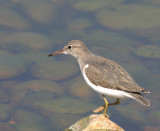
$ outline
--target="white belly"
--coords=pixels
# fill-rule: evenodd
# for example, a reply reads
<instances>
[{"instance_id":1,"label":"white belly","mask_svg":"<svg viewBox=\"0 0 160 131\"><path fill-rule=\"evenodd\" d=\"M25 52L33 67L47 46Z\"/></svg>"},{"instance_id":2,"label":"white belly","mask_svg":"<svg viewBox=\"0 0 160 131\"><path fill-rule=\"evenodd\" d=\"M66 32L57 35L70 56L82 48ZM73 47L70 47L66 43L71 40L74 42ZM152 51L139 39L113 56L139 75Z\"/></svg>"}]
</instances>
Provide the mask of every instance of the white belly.
<instances>
[{"instance_id":1,"label":"white belly","mask_svg":"<svg viewBox=\"0 0 160 131\"><path fill-rule=\"evenodd\" d=\"M97 92L104 95L108 95L118 98L123 97L127 97L134 98L132 96L127 93L123 91L111 89L106 88L99 86L97 86L91 83L87 77L85 73L82 73L85 80L90 87ZM84 71L87 67L88 69L88 65L86 65L84 69Z\"/></svg>"}]
</instances>

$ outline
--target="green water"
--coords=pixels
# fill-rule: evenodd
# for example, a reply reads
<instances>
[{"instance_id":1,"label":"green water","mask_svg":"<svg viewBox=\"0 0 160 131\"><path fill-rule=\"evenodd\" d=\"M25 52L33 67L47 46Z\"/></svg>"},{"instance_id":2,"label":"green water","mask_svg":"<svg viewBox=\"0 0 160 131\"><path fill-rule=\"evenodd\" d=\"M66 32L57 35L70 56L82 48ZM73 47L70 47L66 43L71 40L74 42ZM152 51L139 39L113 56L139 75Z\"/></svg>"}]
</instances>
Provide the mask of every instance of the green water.
<instances>
[{"instance_id":1,"label":"green water","mask_svg":"<svg viewBox=\"0 0 160 131\"><path fill-rule=\"evenodd\" d=\"M65 55L61 55L49 58L48 54L60 49L70 40L77 39L84 41L90 50L96 54L106 57L115 61L125 68L129 74L133 77L138 84L144 88L150 90L151 93L145 97L151 101L151 107L145 107L133 100L127 99L122 99L120 105L109 107L108 112L110 119L119 125L127 131L141 131L160 130L160 102L160 90L159 86L160 74L160 16L160 1L156 0L142 0L138 1L120 0L82 0L80 1L70 0L2 0L0 2L0 124L1 130L26 131L60 131L68 127L78 120L91 114L94 109L104 104L103 99L95 92L87 86L81 75L77 62L73 57ZM115 98L106 97L111 102L115 101Z\"/></svg>"}]
</instances>

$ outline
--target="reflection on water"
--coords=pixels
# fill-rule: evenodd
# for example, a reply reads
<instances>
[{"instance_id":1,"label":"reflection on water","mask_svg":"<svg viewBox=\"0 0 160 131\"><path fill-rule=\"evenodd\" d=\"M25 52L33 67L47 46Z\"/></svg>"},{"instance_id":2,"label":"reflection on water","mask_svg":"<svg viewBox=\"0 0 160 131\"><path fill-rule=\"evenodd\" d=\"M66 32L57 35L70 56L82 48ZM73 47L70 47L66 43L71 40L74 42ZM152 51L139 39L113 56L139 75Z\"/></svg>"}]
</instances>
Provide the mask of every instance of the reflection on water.
<instances>
[{"instance_id":1,"label":"reflection on water","mask_svg":"<svg viewBox=\"0 0 160 131\"><path fill-rule=\"evenodd\" d=\"M93 110L103 104L103 100L98 95L88 87L82 78L76 61L72 58L64 55L48 58L48 54L63 47L67 42L73 39L79 39L85 42L91 51L97 54L114 60L120 64L132 75L139 85L151 91L151 94L147 97L151 102L151 107L145 107L132 100L121 100L121 105L109 107L109 114L111 119L126 130L133 131L141 131L160 130L159 124L160 122L160 107L159 103L160 95L159 91L160 69L160 48L159 44L160 38L160 2L151 0L144 1L144 0L132 2L131 3L126 0L112 1L114 0L104 0L100 1L94 0L87 0L77 1L71 0L67 1L63 0L1 0L0 3L0 68L0 126L1 130L24 131L45 131L62 130L69 126L79 119L92 113ZM108 98L111 102L116 98Z\"/></svg>"}]
</instances>

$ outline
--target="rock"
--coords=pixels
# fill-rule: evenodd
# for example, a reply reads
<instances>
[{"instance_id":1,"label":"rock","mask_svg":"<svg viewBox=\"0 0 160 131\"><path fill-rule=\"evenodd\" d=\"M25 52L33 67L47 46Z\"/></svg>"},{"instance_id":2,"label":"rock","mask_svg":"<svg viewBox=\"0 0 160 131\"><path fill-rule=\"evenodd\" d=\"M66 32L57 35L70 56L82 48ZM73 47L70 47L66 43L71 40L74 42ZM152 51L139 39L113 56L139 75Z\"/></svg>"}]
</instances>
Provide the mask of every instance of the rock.
<instances>
[{"instance_id":1,"label":"rock","mask_svg":"<svg viewBox=\"0 0 160 131\"><path fill-rule=\"evenodd\" d=\"M23 98L23 99L22 103L25 108L25 105L27 109L27 107L31 107L33 104L34 103L37 101L42 100L48 100L53 98L54 97L54 93L50 91L41 91L39 92L31 92Z\"/></svg>"},{"instance_id":2,"label":"rock","mask_svg":"<svg viewBox=\"0 0 160 131\"><path fill-rule=\"evenodd\" d=\"M93 114L89 116L81 119L64 131L70 130L77 131L92 131L99 130L104 131L102 130L109 131L124 131L124 129L123 129L119 126L106 117L102 114L98 115Z\"/></svg>"},{"instance_id":3,"label":"rock","mask_svg":"<svg viewBox=\"0 0 160 131\"><path fill-rule=\"evenodd\" d=\"M135 42L131 39L119 33L111 31L106 31L108 32L98 29L93 31L88 34L89 33L85 33L83 37L85 37L86 42L87 40L87 45L88 45L92 48L95 44L95 46L104 48L105 46L105 50L109 51L113 48L117 46L119 47L120 46L124 48L130 49L131 47L131 45L135 45ZM107 53L106 51L105 54Z\"/></svg>"},{"instance_id":4,"label":"rock","mask_svg":"<svg viewBox=\"0 0 160 131\"><path fill-rule=\"evenodd\" d=\"M151 87L150 90L153 94L152 95L152 99L156 99L159 100L160 98L160 90L159 86L160 74L159 73L155 73L157 74L152 75L149 77L148 77L147 81L148 79L148 83L147 83L149 88L150 87ZM155 84L154 85L154 86L151 85Z\"/></svg>"},{"instance_id":5,"label":"rock","mask_svg":"<svg viewBox=\"0 0 160 131\"><path fill-rule=\"evenodd\" d=\"M53 45L50 39L46 35L39 33L29 32L30 31L26 32L15 32L8 34L7 33L0 39L1 45L0 45L2 49L13 51L17 53L23 53L29 51L34 51L32 52L38 51L47 50L54 46Z\"/></svg>"},{"instance_id":6,"label":"rock","mask_svg":"<svg viewBox=\"0 0 160 131\"><path fill-rule=\"evenodd\" d=\"M52 34L50 34L50 37L52 41L55 41L52 43L52 45L53 43L52 48L59 49L57 48L61 46L62 48L66 42L66 39L70 40L74 38L82 38L87 35L86 34L83 30L78 30L64 29L60 29L58 30L54 30L53 29ZM68 57L70 58L69 55ZM59 39L60 38L62 39ZM65 57L66 59L66 56Z\"/></svg>"},{"instance_id":7,"label":"rock","mask_svg":"<svg viewBox=\"0 0 160 131\"><path fill-rule=\"evenodd\" d=\"M11 53L7 50L0 49L0 55L11 55Z\"/></svg>"},{"instance_id":8,"label":"rock","mask_svg":"<svg viewBox=\"0 0 160 131\"><path fill-rule=\"evenodd\" d=\"M2 104L0 104L0 122L5 122L9 120L10 118L10 107L6 105ZM1 131L1 130L0 129L0 131Z\"/></svg>"},{"instance_id":9,"label":"rock","mask_svg":"<svg viewBox=\"0 0 160 131\"><path fill-rule=\"evenodd\" d=\"M53 22L52 20L56 18L56 14L57 14L56 8L57 8L55 4L51 4L49 1L39 0L23 0L19 2L22 4L22 10L23 8L25 12L29 17L29 18L36 22L36 24L41 23L48 24L46 23Z\"/></svg>"},{"instance_id":10,"label":"rock","mask_svg":"<svg viewBox=\"0 0 160 131\"><path fill-rule=\"evenodd\" d=\"M160 58L160 47L159 46L149 45L145 45L143 46L142 46L136 49L134 53L135 53L135 55L146 58Z\"/></svg>"},{"instance_id":11,"label":"rock","mask_svg":"<svg viewBox=\"0 0 160 131\"><path fill-rule=\"evenodd\" d=\"M54 94L63 95L64 93L63 89L55 82L47 80L43 80L35 79L36 80L31 80L22 82L14 86L12 90L14 93L19 91L22 90L27 90L27 92L31 91L33 92L48 91L54 93Z\"/></svg>"},{"instance_id":12,"label":"rock","mask_svg":"<svg viewBox=\"0 0 160 131\"><path fill-rule=\"evenodd\" d=\"M16 29L20 30L25 29L30 29L31 27L30 25L24 17L19 13L20 11L19 12L10 8L4 8L2 5L0 8L0 19L1 17L0 22L0 26L5 27Z\"/></svg>"},{"instance_id":13,"label":"rock","mask_svg":"<svg viewBox=\"0 0 160 131\"><path fill-rule=\"evenodd\" d=\"M133 108L134 107L131 107L119 105L120 106L115 107L115 108L119 113L120 115L121 113L122 117L131 121L133 121L138 124L139 123L144 124L148 124L151 122L149 120L151 119L147 119L147 117L144 111L143 112Z\"/></svg>"},{"instance_id":14,"label":"rock","mask_svg":"<svg viewBox=\"0 0 160 131\"><path fill-rule=\"evenodd\" d=\"M1 123L0 126L0 131L17 131L14 127L4 123Z\"/></svg>"},{"instance_id":15,"label":"rock","mask_svg":"<svg viewBox=\"0 0 160 131\"><path fill-rule=\"evenodd\" d=\"M135 80L135 81L141 85L141 82L145 88L145 84L144 80L148 78L145 78L146 75L147 77L150 73L148 69L141 63L140 62L136 62L136 63L135 65L135 60L132 61L126 62L125 64L123 63L119 63L123 66L124 70L125 68L126 70ZM141 78L144 78L142 81Z\"/></svg>"},{"instance_id":16,"label":"rock","mask_svg":"<svg viewBox=\"0 0 160 131\"><path fill-rule=\"evenodd\" d=\"M94 104L88 103L82 100L77 99L72 97L64 97L57 99L45 100L41 100L37 101L33 104L33 108L41 114L45 114L45 112L50 113L48 114L59 113L66 113L79 114L87 112L92 110L96 108L96 106Z\"/></svg>"},{"instance_id":17,"label":"rock","mask_svg":"<svg viewBox=\"0 0 160 131\"><path fill-rule=\"evenodd\" d=\"M22 82L12 87L11 92L12 90L11 98L11 102L10 102L13 106L17 104L22 101L26 104L32 105L32 103L37 100L35 99L33 101L32 100L33 98L37 98L38 102L40 97L40 96L44 97L45 100L45 98L49 99L50 98L55 94L58 95L63 95L64 93L63 89L56 83L52 81L46 80L30 80L28 81ZM45 95L45 93L46 93L48 92L48 98L47 97L47 95ZM34 93L35 95L33 96L30 94ZM27 102L31 101L32 101L32 102L30 104ZM40 92L44 92L43 96L42 93ZM30 93L31 92L33 93ZM28 95L29 94L31 95Z\"/></svg>"},{"instance_id":18,"label":"rock","mask_svg":"<svg viewBox=\"0 0 160 131\"><path fill-rule=\"evenodd\" d=\"M9 95L7 93L0 89L0 103L8 103L10 99Z\"/></svg>"},{"instance_id":19,"label":"rock","mask_svg":"<svg viewBox=\"0 0 160 131\"><path fill-rule=\"evenodd\" d=\"M151 44L149 45L155 45L159 46L160 36L159 38L160 34L160 27L158 26L159 27L148 28L150 29L139 30L135 31L135 34L139 36L140 37L142 37L149 40Z\"/></svg>"},{"instance_id":20,"label":"rock","mask_svg":"<svg viewBox=\"0 0 160 131\"><path fill-rule=\"evenodd\" d=\"M22 110L15 110L17 111L13 112L12 117L15 122L15 125L14 125L18 131L42 131L47 130L48 126L47 128L48 125L45 119L41 116L35 112L33 112Z\"/></svg>"},{"instance_id":21,"label":"rock","mask_svg":"<svg viewBox=\"0 0 160 131\"><path fill-rule=\"evenodd\" d=\"M78 70L79 71L77 66L71 63L67 62L55 61L51 61L53 62L41 63L32 67L31 72L34 77L37 77L41 79L55 80L55 81L59 80L63 80L67 78L69 78L76 74L77 74Z\"/></svg>"},{"instance_id":22,"label":"rock","mask_svg":"<svg viewBox=\"0 0 160 131\"><path fill-rule=\"evenodd\" d=\"M160 114L160 111L158 110L153 110L148 113L149 119L151 122L152 120L152 123L159 125L160 121L160 116L159 118Z\"/></svg>"},{"instance_id":23,"label":"rock","mask_svg":"<svg viewBox=\"0 0 160 131\"><path fill-rule=\"evenodd\" d=\"M95 12L103 8L109 7L112 8L115 6L117 6L121 4L124 0L114 0L114 3L113 0L106 0L108 1L104 0L100 0L102 1L100 2L96 0L93 0L89 1L91 0L85 1L87 0L83 0L81 1L77 1L75 4L74 3L72 8L80 11L87 12Z\"/></svg>"},{"instance_id":24,"label":"rock","mask_svg":"<svg viewBox=\"0 0 160 131\"><path fill-rule=\"evenodd\" d=\"M73 114L60 113L52 115L49 116L50 120L51 123L54 128L54 130L59 130L57 131L62 130L63 130L67 127L68 127L76 121L82 118L82 116L81 115Z\"/></svg>"},{"instance_id":25,"label":"rock","mask_svg":"<svg viewBox=\"0 0 160 131\"><path fill-rule=\"evenodd\" d=\"M126 29L134 31L135 30L142 29L146 29L156 27L160 26L159 25L160 19L159 14L160 10L159 8L152 5L128 4L123 4L125 5L121 5L111 8L106 8L97 13L96 17L100 24L106 27L116 30L126 30ZM153 14L155 15L150 15Z\"/></svg>"},{"instance_id":26,"label":"rock","mask_svg":"<svg viewBox=\"0 0 160 131\"><path fill-rule=\"evenodd\" d=\"M88 18L84 18L86 17L82 18L84 17L81 18L71 19L72 20L68 22L69 29L75 30L79 30L88 28L92 26L93 24L93 22Z\"/></svg>"},{"instance_id":27,"label":"rock","mask_svg":"<svg viewBox=\"0 0 160 131\"><path fill-rule=\"evenodd\" d=\"M17 80L7 80L2 82L1 83L1 87L5 89L7 88L11 88L17 84L18 83L20 82Z\"/></svg>"},{"instance_id":28,"label":"rock","mask_svg":"<svg viewBox=\"0 0 160 131\"><path fill-rule=\"evenodd\" d=\"M143 127L144 131L159 131L160 127L159 130L157 126L157 128L152 126L145 126Z\"/></svg>"},{"instance_id":29,"label":"rock","mask_svg":"<svg viewBox=\"0 0 160 131\"><path fill-rule=\"evenodd\" d=\"M48 52L42 51L28 51L30 52L26 52L18 54L18 56L26 61L27 63L32 64L34 63L34 65L41 63L43 63L47 62L51 60L50 57L46 57L48 56ZM52 59L54 59L53 57Z\"/></svg>"},{"instance_id":30,"label":"rock","mask_svg":"<svg viewBox=\"0 0 160 131\"><path fill-rule=\"evenodd\" d=\"M22 59L17 56L17 57L10 55L0 55L0 68L1 72L0 75L0 79L5 79L12 78L24 73L27 69L27 63Z\"/></svg>"},{"instance_id":31,"label":"rock","mask_svg":"<svg viewBox=\"0 0 160 131\"><path fill-rule=\"evenodd\" d=\"M95 92L86 84L84 80L83 81L81 80L82 81L77 81L73 82L73 83L69 88L69 93L73 96L75 96L81 99L90 101L93 100L93 96L95 95Z\"/></svg>"},{"instance_id":32,"label":"rock","mask_svg":"<svg viewBox=\"0 0 160 131\"><path fill-rule=\"evenodd\" d=\"M142 0L142 2L144 2L148 4L152 4L156 5L156 6L160 4L160 1L158 0Z\"/></svg>"}]
</instances>

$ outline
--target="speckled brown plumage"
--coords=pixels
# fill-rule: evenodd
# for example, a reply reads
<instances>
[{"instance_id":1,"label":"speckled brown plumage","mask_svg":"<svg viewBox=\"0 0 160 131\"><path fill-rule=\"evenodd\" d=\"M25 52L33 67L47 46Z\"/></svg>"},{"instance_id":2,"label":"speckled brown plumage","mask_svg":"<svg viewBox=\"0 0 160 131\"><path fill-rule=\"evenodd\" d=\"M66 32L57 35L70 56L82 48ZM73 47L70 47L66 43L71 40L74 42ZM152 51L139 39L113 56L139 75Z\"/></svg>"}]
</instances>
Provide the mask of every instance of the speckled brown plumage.
<instances>
[{"instance_id":1,"label":"speckled brown plumage","mask_svg":"<svg viewBox=\"0 0 160 131\"><path fill-rule=\"evenodd\" d=\"M116 90L120 90L125 92L134 97L134 99L141 103L142 104L147 106L150 104L148 100L145 99L141 93L149 93L149 91L144 89L145 88L141 88L126 71L119 65L115 62L111 60L98 56L94 55L90 56L92 57L96 60L92 61L88 61L84 64L88 64L89 66L89 67L85 69L85 71L86 75L91 82L97 86L101 86L102 87L111 89Z\"/></svg>"},{"instance_id":2,"label":"speckled brown plumage","mask_svg":"<svg viewBox=\"0 0 160 131\"><path fill-rule=\"evenodd\" d=\"M149 93L149 91L144 89L137 85L135 81L132 78L121 66L114 62L105 58L101 57L98 56L98 61L88 61L87 63L89 66L89 68L85 69L86 74L90 81L96 85L103 86L101 87L113 89L126 91L131 92L138 92ZM93 56L94 58L97 56Z\"/></svg>"}]
</instances>

